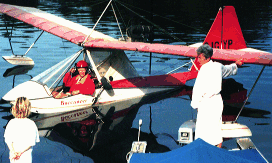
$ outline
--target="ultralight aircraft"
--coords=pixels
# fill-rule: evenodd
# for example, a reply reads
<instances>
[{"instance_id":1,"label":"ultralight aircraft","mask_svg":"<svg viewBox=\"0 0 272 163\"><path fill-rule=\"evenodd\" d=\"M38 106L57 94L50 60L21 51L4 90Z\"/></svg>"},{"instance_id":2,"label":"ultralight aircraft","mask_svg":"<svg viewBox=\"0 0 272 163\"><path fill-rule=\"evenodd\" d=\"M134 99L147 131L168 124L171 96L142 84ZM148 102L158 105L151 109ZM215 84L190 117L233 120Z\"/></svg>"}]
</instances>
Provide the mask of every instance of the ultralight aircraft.
<instances>
[{"instance_id":1,"label":"ultralight aircraft","mask_svg":"<svg viewBox=\"0 0 272 163\"><path fill-rule=\"evenodd\" d=\"M64 39L82 47L78 52L38 75L30 80L15 87L2 97L2 100L12 103L17 97L24 96L31 100L32 108L31 112L42 114L59 114L69 112L78 112L76 119L81 116L86 116L82 110L90 109L94 113L102 115L106 115L110 111L108 107L102 107L115 102L121 102L125 107L115 108L114 112L122 111L123 108L127 108L141 101L144 97L153 96L177 90L184 86L187 81L195 78L200 67L197 60L192 61L192 68L187 72L175 73L153 76L140 76L126 55L124 51L132 51L149 52L182 56L196 58L196 50L201 44L206 43L214 48L214 54L212 59L221 62L234 62L239 59L243 59L243 63L266 65L271 65L272 54L268 52L247 48L243 36L234 7L230 6L226 6L220 9L214 22L203 43L199 43L188 46L180 45L169 45L165 44L121 41L94 30L56 16L35 8L18 6L5 4L0 4L0 12ZM97 81L96 90L94 95L84 95L80 94L72 96L66 96L62 98L56 98L56 93L65 92L62 84L62 80L64 76L73 66L79 60L84 60L91 65L89 72L95 77L92 79ZM222 23L225 25L222 29Z\"/></svg>"}]
</instances>

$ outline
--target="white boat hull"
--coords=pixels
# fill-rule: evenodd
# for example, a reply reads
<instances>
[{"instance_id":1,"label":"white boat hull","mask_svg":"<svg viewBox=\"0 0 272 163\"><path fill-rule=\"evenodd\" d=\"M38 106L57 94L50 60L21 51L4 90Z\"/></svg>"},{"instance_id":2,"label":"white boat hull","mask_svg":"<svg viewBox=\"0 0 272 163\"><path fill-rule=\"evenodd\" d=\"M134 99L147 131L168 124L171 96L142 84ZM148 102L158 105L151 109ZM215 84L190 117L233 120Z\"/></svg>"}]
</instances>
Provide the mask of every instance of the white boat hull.
<instances>
[{"instance_id":1,"label":"white boat hull","mask_svg":"<svg viewBox=\"0 0 272 163\"><path fill-rule=\"evenodd\" d=\"M3 98L4 100L12 102L18 97L22 96L27 97L30 101L32 106L31 111L35 113L40 113L44 114L55 113L68 112L81 109L86 109L95 106L101 106L113 103L119 102L123 102L123 105L126 105L128 102L128 106L134 104L138 103L143 97L153 94L167 92L176 89L176 87L158 87L138 88L134 88L114 89L109 91L105 90L102 93L99 97L96 103L93 106L93 103L100 91L100 89L97 89L94 96L78 94L78 95L57 99L52 96L50 91L46 85L42 85L34 81L30 80L17 86L7 93ZM105 110L101 111L107 113L107 109Z\"/></svg>"},{"instance_id":2,"label":"white boat hull","mask_svg":"<svg viewBox=\"0 0 272 163\"><path fill-rule=\"evenodd\" d=\"M34 61L30 58L25 56L2 56L3 59L9 63L15 65L34 65Z\"/></svg>"},{"instance_id":3,"label":"white boat hull","mask_svg":"<svg viewBox=\"0 0 272 163\"><path fill-rule=\"evenodd\" d=\"M56 113L46 114L38 114L30 118L36 123L36 124L39 129L39 132L40 136L44 136L48 135L52 128L58 124L62 123L79 122L80 122L86 119L91 119L93 118L89 118L95 113L92 107L88 107L90 108L82 109L78 109L73 111ZM96 107L99 111L101 116L103 113L103 117L99 117L101 118L106 117L110 119L112 120L111 125L110 123L109 129L111 130L113 129L115 125L119 124L128 113L130 110L135 108L135 103L139 102L142 99L138 98L139 99L129 100L125 102L114 102L106 104L100 105L96 105ZM109 113L110 111L110 116L108 117ZM96 117L98 116L93 116Z\"/></svg>"},{"instance_id":4,"label":"white boat hull","mask_svg":"<svg viewBox=\"0 0 272 163\"><path fill-rule=\"evenodd\" d=\"M245 125L233 122L224 122L221 126L222 133L222 137L225 139L235 138L248 137L252 136L252 133L250 129ZM194 141L195 138L194 137L196 121L194 120L188 120L181 125L178 132L178 142L181 144L188 144Z\"/></svg>"},{"instance_id":5,"label":"white boat hull","mask_svg":"<svg viewBox=\"0 0 272 163\"><path fill-rule=\"evenodd\" d=\"M226 122L222 124L222 132L223 138L235 138L248 137L252 136L252 133L250 129L245 125L237 123L230 122Z\"/></svg>"},{"instance_id":6,"label":"white boat hull","mask_svg":"<svg viewBox=\"0 0 272 163\"><path fill-rule=\"evenodd\" d=\"M66 112L85 109L93 107L99 107L101 112L101 113L106 114L108 110L109 109L102 109L104 104L105 105L110 105L111 103L122 102L123 102L123 107L126 108L132 105L132 104L136 104L145 96L147 96L154 93L159 93L165 91L171 90L171 88L131 88L127 89L115 89L113 90L114 94L114 96L110 96L105 90L98 99L97 103L93 104L95 97L87 95L77 95L64 98L60 99L56 99L53 97L45 98L34 100L30 100L31 102L32 107L31 111L37 113L57 113ZM96 90L97 93L100 90ZM118 111L120 110L116 110L114 111Z\"/></svg>"}]
</instances>

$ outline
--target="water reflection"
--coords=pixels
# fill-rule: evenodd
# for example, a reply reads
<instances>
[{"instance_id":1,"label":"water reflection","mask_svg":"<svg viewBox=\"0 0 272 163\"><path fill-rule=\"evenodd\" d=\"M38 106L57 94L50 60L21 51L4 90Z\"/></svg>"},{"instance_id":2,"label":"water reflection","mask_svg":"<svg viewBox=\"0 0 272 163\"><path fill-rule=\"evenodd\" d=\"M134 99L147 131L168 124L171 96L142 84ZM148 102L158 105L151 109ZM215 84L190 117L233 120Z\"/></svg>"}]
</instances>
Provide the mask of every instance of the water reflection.
<instances>
[{"instance_id":1,"label":"water reflection","mask_svg":"<svg viewBox=\"0 0 272 163\"><path fill-rule=\"evenodd\" d=\"M128 128L131 128L134 119L140 106L149 103L153 103L169 97L187 95L191 93L190 87L185 86L181 88L176 90L173 90L163 94L159 93L153 95L138 99L127 99L126 103L122 102L113 102L109 104L102 105L98 107L88 108L69 112L52 114L38 114L30 118L35 121L40 131L42 136L46 136L50 135L51 129L55 126L62 123L69 124L69 126L74 129L73 131L75 136L82 136L82 132L78 132L78 125L73 123L87 124L94 127L92 129L96 128L96 131L87 131L93 134L93 136L102 129L102 131L112 130L117 130L119 134L120 134ZM107 114L102 114L99 110L108 110ZM98 140L98 144L105 143L104 140L100 142L98 137L96 143ZM92 145L87 147L91 148L93 143L88 143ZM132 115L131 110L135 110ZM116 112L115 110L121 110ZM120 128L126 129L124 130Z\"/></svg>"},{"instance_id":2,"label":"water reflection","mask_svg":"<svg viewBox=\"0 0 272 163\"><path fill-rule=\"evenodd\" d=\"M3 77L6 77L14 75L14 76L18 75L22 75L28 73L29 70L33 70L31 69L35 66L33 65L27 65L23 66L19 65L20 66L15 66L11 68L9 68L4 72ZM30 74L29 76L32 78L32 77Z\"/></svg>"},{"instance_id":3,"label":"water reflection","mask_svg":"<svg viewBox=\"0 0 272 163\"><path fill-rule=\"evenodd\" d=\"M32 7L37 7L38 3L39 5L39 0L24 0L20 1L16 0L1 0L1 3L5 3L15 5L27 6Z\"/></svg>"},{"instance_id":4,"label":"water reflection","mask_svg":"<svg viewBox=\"0 0 272 163\"><path fill-rule=\"evenodd\" d=\"M156 102L172 96L187 95L190 91L186 86L177 90L169 92L165 94L156 94L156 96L143 98L139 102L135 103L133 99L127 101L132 105L126 107L123 102L116 102L101 106L101 108L90 108L59 114L38 114L30 118L34 120L39 129L40 135L54 141L60 142L70 147L74 150L90 157L96 162L104 162L106 158L110 163L112 158L116 159L116 162L124 162L126 157L125 157L131 146L132 141L137 140L137 131L131 127L139 108L144 104ZM161 146L165 151L169 150L168 148L158 144L154 136L149 139L149 134L143 134L145 139L146 140L150 140L150 150L155 149L150 152L164 152L159 148L153 146ZM113 150L116 143L126 143L126 145L118 146L123 148L123 150ZM97 157L105 154L105 148L112 151L107 153L108 157ZM98 111L101 109L110 110L104 115ZM116 109L122 111L114 112ZM117 160L116 156L120 157Z\"/></svg>"},{"instance_id":5,"label":"water reflection","mask_svg":"<svg viewBox=\"0 0 272 163\"><path fill-rule=\"evenodd\" d=\"M13 83L12 88L14 88L15 84L15 77L18 75L25 75L23 74L30 76L30 79L33 78L32 75L29 75L27 74L30 69L31 71L34 66L35 65L22 65L24 66L18 65L20 66L15 66L11 68L9 68L4 72L3 77L6 77L13 76Z\"/></svg>"},{"instance_id":6,"label":"water reflection","mask_svg":"<svg viewBox=\"0 0 272 163\"><path fill-rule=\"evenodd\" d=\"M155 103L166 98L177 97L181 97L190 101L192 90L192 86L184 86L177 90L169 92L166 94L157 94L152 97L147 97L136 103L132 101L130 102L131 106L126 106L121 102L116 102L106 105L101 108L89 108L68 112L56 114L32 114L31 119L34 120L38 127L40 136L46 137L48 139L65 144L74 150L74 151L90 157L96 162L126 162L126 154L130 149L133 141L137 140L137 129L132 129L132 124L137 114L140 107L146 104ZM222 95L225 105L223 116L223 120L235 120L237 114L242 104L246 97L247 91L242 85L231 78L223 81ZM146 151L154 153L159 152L165 152L170 150L169 148L158 143L151 130L150 133L141 132L141 139L147 141L148 145ZM270 114L270 112L257 109L253 109L245 108L240 116L244 116L264 118L264 115ZM99 112L100 109L110 110L104 115ZM1 118L9 120L13 116L4 116ZM121 111L113 113L116 108ZM3 110L7 111L7 108L2 108Z\"/></svg>"},{"instance_id":7,"label":"water reflection","mask_svg":"<svg viewBox=\"0 0 272 163\"><path fill-rule=\"evenodd\" d=\"M268 116L272 113L269 111L259 109L249 108L250 107L245 107L242 111L240 116L247 117L256 118L269 119L269 117ZM223 112L224 115L237 115L240 110L241 106L240 108L228 106L225 106L225 110Z\"/></svg>"}]
</instances>

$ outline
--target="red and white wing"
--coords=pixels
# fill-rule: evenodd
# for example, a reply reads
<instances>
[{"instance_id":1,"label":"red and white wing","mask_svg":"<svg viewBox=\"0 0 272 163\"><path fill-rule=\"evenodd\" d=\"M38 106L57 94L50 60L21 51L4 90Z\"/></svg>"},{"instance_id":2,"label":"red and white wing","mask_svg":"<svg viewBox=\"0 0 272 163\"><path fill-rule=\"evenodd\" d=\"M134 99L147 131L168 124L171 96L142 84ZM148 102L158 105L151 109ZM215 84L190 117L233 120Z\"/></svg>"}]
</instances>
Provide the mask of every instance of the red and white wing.
<instances>
[{"instance_id":1,"label":"red and white wing","mask_svg":"<svg viewBox=\"0 0 272 163\"><path fill-rule=\"evenodd\" d=\"M99 39L110 40L112 41L116 39L109 36L96 31L91 32L93 30L86 27L68 20L43 11L35 8L29 7L24 7L6 4L1 4L0 2L0 12L31 25L47 32L55 35L76 44L82 43L87 36L92 32L91 38L95 39Z\"/></svg>"}]
</instances>

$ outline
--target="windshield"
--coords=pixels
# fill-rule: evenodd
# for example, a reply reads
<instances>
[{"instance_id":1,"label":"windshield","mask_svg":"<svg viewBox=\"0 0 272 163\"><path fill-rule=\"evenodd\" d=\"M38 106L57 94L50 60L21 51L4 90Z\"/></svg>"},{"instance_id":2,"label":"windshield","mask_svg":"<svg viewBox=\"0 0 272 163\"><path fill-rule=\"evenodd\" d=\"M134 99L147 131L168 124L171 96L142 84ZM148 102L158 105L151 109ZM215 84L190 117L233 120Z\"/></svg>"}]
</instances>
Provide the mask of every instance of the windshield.
<instances>
[{"instance_id":1,"label":"windshield","mask_svg":"<svg viewBox=\"0 0 272 163\"><path fill-rule=\"evenodd\" d=\"M119 80L129 78L136 77L139 75L123 51L113 50L108 51L99 49L91 51L91 58L86 55L86 53L82 53L84 49L81 50L62 61L38 75L31 79L31 80L39 83L46 86L50 89L53 89L63 84L62 80L64 76L77 62L81 60L85 60L89 65L92 70L92 66L96 67L100 77L104 77L108 78L111 77L115 80ZM93 60L95 65L91 65L90 59Z\"/></svg>"},{"instance_id":2,"label":"windshield","mask_svg":"<svg viewBox=\"0 0 272 163\"><path fill-rule=\"evenodd\" d=\"M38 75L31 79L33 81L35 81L44 85L48 85L47 86L49 89L57 86L63 78L66 72L70 71L69 70L79 57L80 53L81 55L82 50L80 50L80 51L76 53L62 61Z\"/></svg>"}]
</instances>

